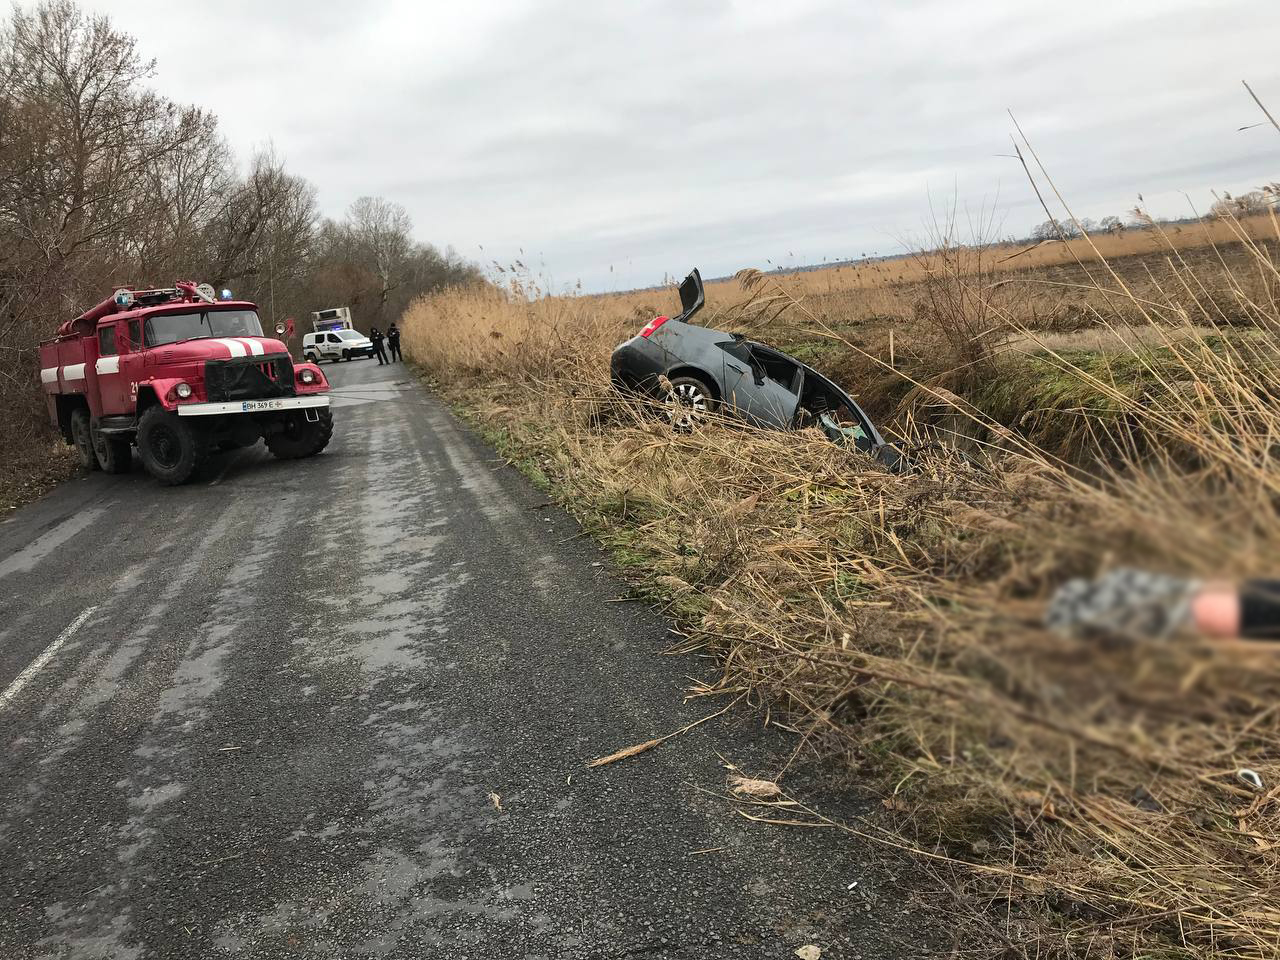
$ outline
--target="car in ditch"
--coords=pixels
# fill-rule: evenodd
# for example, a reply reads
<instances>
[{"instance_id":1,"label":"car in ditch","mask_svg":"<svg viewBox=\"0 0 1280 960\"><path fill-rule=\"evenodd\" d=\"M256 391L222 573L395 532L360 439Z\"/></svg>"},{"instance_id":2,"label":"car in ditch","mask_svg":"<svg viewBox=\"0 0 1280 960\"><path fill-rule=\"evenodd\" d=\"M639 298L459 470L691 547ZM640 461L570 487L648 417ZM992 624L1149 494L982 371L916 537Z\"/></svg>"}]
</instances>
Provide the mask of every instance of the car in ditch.
<instances>
[{"instance_id":1,"label":"car in ditch","mask_svg":"<svg viewBox=\"0 0 1280 960\"><path fill-rule=\"evenodd\" d=\"M682 312L675 317L659 316L648 322L637 334L615 348L611 360L611 379L616 388L663 402L674 428L687 431L716 411L731 414L756 427L789 430L817 427L834 441L868 453L892 469L899 469L902 454L887 443L866 414L847 392L811 367L777 349L738 334L695 325L690 321L706 302L700 271L694 269L679 287Z\"/></svg>"}]
</instances>

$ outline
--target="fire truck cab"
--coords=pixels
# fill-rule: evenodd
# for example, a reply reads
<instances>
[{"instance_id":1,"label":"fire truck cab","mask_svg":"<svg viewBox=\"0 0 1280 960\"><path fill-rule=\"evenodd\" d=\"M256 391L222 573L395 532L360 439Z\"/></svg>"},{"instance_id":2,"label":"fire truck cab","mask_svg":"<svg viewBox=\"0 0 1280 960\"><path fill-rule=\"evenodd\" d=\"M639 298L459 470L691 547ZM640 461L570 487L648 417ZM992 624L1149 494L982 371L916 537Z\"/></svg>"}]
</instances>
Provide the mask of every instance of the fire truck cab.
<instances>
[{"instance_id":1,"label":"fire truck cab","mask_svg":"<svg viewBox=\"0 0 1280 960\"><path fill-rule=\"evenodd\" d=\"M149 472L165 485L182 484L192 477L213 450L247 446L263 438L273 455L286 459L309 457L325 449L333 430L328 381L314 363L294 363L284 342L264 336L254 303L217 298L210 286L179 281L172 289L122 290L59 328L56 336L40 345L41 379L51 418L86 468L121 474L131 469L133 446Z\"/></svg>"}]
</instances>

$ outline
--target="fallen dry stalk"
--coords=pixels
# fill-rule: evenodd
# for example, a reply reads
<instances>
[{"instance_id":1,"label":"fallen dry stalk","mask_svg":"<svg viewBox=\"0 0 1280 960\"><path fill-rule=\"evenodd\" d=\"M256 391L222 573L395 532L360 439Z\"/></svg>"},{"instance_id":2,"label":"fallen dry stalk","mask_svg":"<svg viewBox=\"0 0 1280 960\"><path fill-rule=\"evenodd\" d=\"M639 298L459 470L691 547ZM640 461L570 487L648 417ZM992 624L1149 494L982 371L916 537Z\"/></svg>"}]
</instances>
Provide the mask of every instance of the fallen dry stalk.
<instances>
[{"instance_id":1,"label":"fallen dry stalk","mask_svg":"<svg viewBox=\"0 0 1280 960\"><path fill-rule=\"evenodd\" d=\"M607 765L642 754L663 743L681 735L712 719L720 716L727 712L741 700L741 696L717 711L692 722L677 730L663 736L623 748L611 754L588 761L587 767L598 767Z\"/></svg>"}]
</instances>

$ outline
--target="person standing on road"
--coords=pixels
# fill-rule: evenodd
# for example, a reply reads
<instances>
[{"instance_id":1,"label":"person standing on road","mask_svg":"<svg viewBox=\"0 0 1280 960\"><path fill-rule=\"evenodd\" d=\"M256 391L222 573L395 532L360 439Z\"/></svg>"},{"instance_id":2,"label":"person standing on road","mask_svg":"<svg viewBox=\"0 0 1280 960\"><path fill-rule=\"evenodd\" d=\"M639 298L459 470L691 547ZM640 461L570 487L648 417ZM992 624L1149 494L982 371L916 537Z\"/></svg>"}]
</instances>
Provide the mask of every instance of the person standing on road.
<instances>
[{"instance_id":1,"label":"person standing on road","mask_svg":"<svg viewBox=\"0 0 1280 960\"><path fill-rule=\"evenodd\" d=\"M378 365L384 365L388 363L384 348L385 335L375 326L370 328L369 338L373 346L374 352L378 359Z\"/></svg>"},{"instance_id":2,"label":"person standing on road","mask_svg":"<svg viewBox=\"0 0 1280 960\"><path fill-rule=\"evenodd\" d=\"M399 360L402 361L400 346L400 331L394 321L390 324L387 334L388 345L390 350L390 357L392 362Z\"/></svg>"}]
</instances>

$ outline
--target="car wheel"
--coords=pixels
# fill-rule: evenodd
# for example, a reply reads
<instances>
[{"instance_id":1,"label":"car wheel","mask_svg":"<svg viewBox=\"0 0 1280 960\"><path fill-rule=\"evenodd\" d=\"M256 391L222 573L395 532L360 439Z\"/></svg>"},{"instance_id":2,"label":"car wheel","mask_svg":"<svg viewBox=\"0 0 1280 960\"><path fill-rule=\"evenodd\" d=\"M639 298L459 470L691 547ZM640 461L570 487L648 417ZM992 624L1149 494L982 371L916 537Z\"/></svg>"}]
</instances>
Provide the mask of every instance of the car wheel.
<instances>
[{"instance_id":1,"label":"car wheel","mask_svg":"<svg viewBox=\"0 0 1280 960\"><path fill-rule=\"evenodd\" d=\"M72 412L70 422L73 444L80 462L81 466L91 471L101 469L94 449L89 411L82 407Z\"/></svg>"},{"instance_id":2,"label":"car wheel","mask_svg":"<svg viewBox=\"0 0 1280 960\"><path fill-rule=\"evenodd\" d=\"M304 360L314 364L318 363L318 359L314 353L304 353Z\"/></svg>"},{"instance_id":3,"label":"car wheel","mask_svg":"<svg viewBox=\"0 0 1280 960\"><path fill-rule=\"evenodd\" d=\"M680 432L689 432L702 423L716 410L717 402L709 386L697 377L682 376L670 379L670 387L666 399L668 417L674 429Z\"/></svg>"},{"instance_id":4,"label":"car wheel","mask_svg":"<svg viewBox=\"0 0 1280 960\"><path fill-rule=\"evenodd\" d=\"M321 452L329 444L333 431L332 413L327 409L319 409L317 420L311 421L306 419L304 411L296 411L286 414L279 430L266 434L265 441L271 453L279 459L298 459L312 456Z\"/></svg>"},{"instance_id":5,"label":"car wheel","mask_svg":"<svg viewBox=\"0 0 1280 960\"><path fill-rule=\"evenodd\" d=\"M351 357L349 350L344 349L342 352L342 361L350 361Z\"/></svg>"},{"instance_id":6,"label":"car wheel","mask_svg":"<svg viewBox=\"0 0 1280 960\"><path fill-rule=\"evenodd\" d=\"M132 444L129 438L116 435L103 434L98 427L97 420L90 419L90 436L97 461L101 470L110 474L122 474L130 472L132 468Z\"/></svg>"},{"instance_id":7,"label":"car wheel","mask_svg":"<svg viewBox=\"0 0 1280 960\"><path fill-rule=\"evenodd\" d=\"M177 485L187 482L198 470L207 456L209 447L208 439L203 432L176 414L152 405L143 415L139 424L137 439L140 457L149 472L163 485Z\"/></svg>"}]
</instances>

